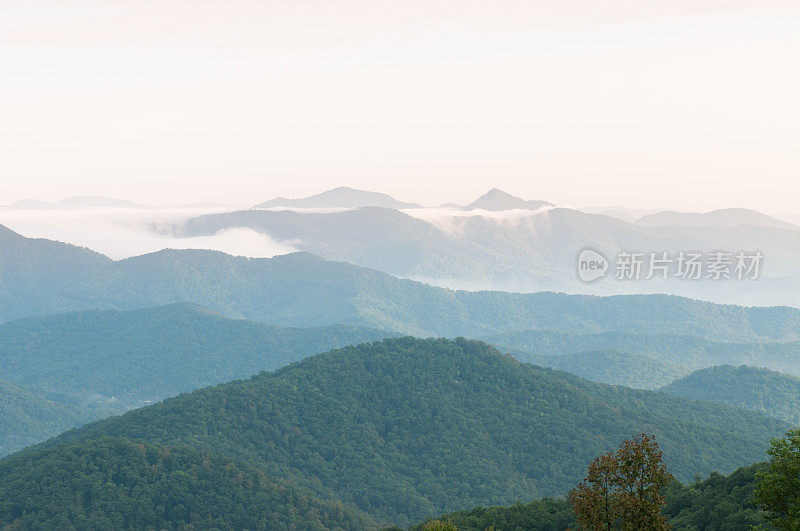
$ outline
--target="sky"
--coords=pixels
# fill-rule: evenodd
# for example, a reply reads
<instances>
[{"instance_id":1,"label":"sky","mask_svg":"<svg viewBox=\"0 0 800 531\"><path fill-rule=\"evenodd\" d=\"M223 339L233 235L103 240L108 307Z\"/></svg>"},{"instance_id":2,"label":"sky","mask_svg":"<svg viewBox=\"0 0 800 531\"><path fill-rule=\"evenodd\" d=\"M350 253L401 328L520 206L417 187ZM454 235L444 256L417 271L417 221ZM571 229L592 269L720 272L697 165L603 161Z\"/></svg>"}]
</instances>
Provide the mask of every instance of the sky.
<instances>
[{"instance_id":1,"label":"sky","mask_svg":"<svg viewBox=\"0 0 800 531\"><path fill-rule=\"evenodd\" d=\"M466 203L494 186L521 197L577 206L626 205L631 207L694 210L739 206L770 212L799 212L800 172L800 3L796 1L496 0L357 1L265 0L216 1L4 0L0 12L0 205L26 198L57 200L76 195L105 195L151 204L171 205L209 201L248 206L277 196L300 197L341 185L386 192L402 200L432 205L448 202Z\"/></svg>"}]
</instances>

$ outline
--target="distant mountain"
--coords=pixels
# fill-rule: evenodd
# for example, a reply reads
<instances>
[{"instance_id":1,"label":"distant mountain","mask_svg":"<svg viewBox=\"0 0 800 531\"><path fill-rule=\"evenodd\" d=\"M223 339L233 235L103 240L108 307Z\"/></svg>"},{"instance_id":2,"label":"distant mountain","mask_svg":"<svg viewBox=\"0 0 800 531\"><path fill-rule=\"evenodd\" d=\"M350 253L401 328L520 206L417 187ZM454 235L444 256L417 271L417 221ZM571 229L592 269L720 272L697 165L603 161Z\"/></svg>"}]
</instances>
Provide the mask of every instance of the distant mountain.
<instances>
[{"instance_id":1,"label":"distant mountain","mask_svg":"<svg viewBox=\"0 0 800 531\"><path fill-rule=\"evenodd\" d=\"M235 227L246 227L264 234L295 249L380 270L391 274L449 287L477 290L486 289L523 292L558 291L604 295L635 293L668 293L726 303L767 305L784 304L800 306L800 232L753 225L730 228L696 227L646 227L603 216L562 208L554 208L544 211L522 210L507 218L484 215L465 215L450 209L404 211L382 208L366 207L342 212L308 212L253 210L205 215L190 219L170 229L169 235L176 237L210 236ZM673 278L665 282L643 280L647 275L647 263L642 266L642 281L616 281L614 264L619 252L669 252L673 258L681 251L699 250L708 253L721 249L732 253L761 251L764 257L758 282L726 281L689 281ZM576 273L577 256L587 247L597 250L609 260L612 267L604 280L590 284L582 282Z\"/></svg>"},{"instance_id":2,"label":"distant mountain","mask_svg":"<svg viewBox=\"0 0 800 531\"><path fill-rule=\"evenodd\" d=\"M47 438L100 417L89 410L73 405L56 402L4 381L0 381L0 457L6 454ZM6 366L3 365L4 378Z\"/></svg>"},{"instance_id":3,"label":"distant mountain","mask_svg":"<svg viewBox=\"0 0 800 531\"><path fill-rule=\"evenodd\" d=\"M746 366L735 367L728 365L711 367L696 371L663 387L662 391L674 395L726 404L743 409L762 412L796 425L800 424L800 378L765 369Z\"/></svg>"},{"instance_id":4,"label":"distant mountain","mask_svg":"<svg viewBox=\"0 0 800 531\"><path fill-rule=\"evenodd\" d=\"M262 472L227 458L179 445L165 446L104 437L95 440L15 456L0 462L0 526L4 529L245 529L361 530L375 527L374 523L355 511L337 503L323 500L287 481L269 478Z\"/></svg>"},{"instance_id":5,"label":"distant mountain","mask_svg":"<svg viewBox=\"0 0 800 531\"><path fill-rule=\"evenodd\" d=\"M565 371L595 382L619 385L640 389L657 389L686 374L688 370L664 363L655 359L645 356L612 350L601 350L599 351L570 353L554 356L527 354L519 351L510 353L520 360L541 366Z\"/></svg>"},{"instance_id":6,"label":"distant mountain","mask_svg":"<svg viewBox=\"0 0 800 531\"><path fill-rule=\"evenodd\" d=\"M43 209L67 209L90 208L108 207L119 208L153 208L147 206L135 203L131 201L95 196L76 196L59 201L53 202L32 199L19 201L7 206L16 209L30 209L34 210Z\"/></svg>"},{"instance_id":7,"label":"distant mountain","mask_svg":"<svg viewBox=\"0 0 800 531\"><path fill-rule=\"evenodd\" d=\"M499 211L517 209L524 209L535 210L547 206L552 206L552 204L545 201L535 200L524 200L511 195L496 188L494 188L473 202L463 208L466 210L474 210L478 209L492 211Z\"/></svg>"},{"instance_id":8,"label":"distant mountain","mask_svg":"<svg viewBox=\"0 0 800 531\"><path fill-rule=\"evenodd\" d=\"M48 396L56 396L63 401L80 404L97 404L118 412L206 386L249 376L263 370L273 370L310 355L351 344L361 343L395 335L390 332L340 325L312 328L285 328L241 320L228 319L191 304L174 304L169 306L127 311L87 311L24 319L0 325L0 365L5 379Z\"/></svg>"},{"instance_id":9,"label":"distant mountain","mask_svg":"<svg viewBox=\"0 0 800 531\"><path fill-rule=\"evenodd\" d=\"M749 225L781 229L800 230L799 226L771 217L756 211L740 208L728 208L702 213L694 213L670 211L665 211L644 216L636 220L636 224L649 227L664 226L679 226L728 228Z\"/></svg>"},{"instance_id":10,"label":"distant mountain","mask_svg":"<svg viewBox=\"0 0 800 531\"><path fill-rule=\"evenodd\" d=\"M525 294L453 291L408 280L398 279L381 272L340 262L331 262L301 252L268 259L249 259L212 251L167 250L115 262L87 249L47 240L28 239L0 227L0 320L68 311L104 308L124 310L180 302L192 302L228 317L244 318L284 326L306 327L345 324L418 335L481 337L497 333L535 328L576 332L611 331L687 335L716 340L742 341L765 340L799 340L800 310L787 307L753 307L725 306L673 296L651 295L600 297L546 293Z\"/></svg>"},{"instance_id":11,"label":"distant mountain","mask_svg":"<svg viewBox=\"0 0 800 531\"><path fill-rule=\"evenodd\" d=\"M657 436L671 471L683 480L715 470L725 471L761 459L770 439L788 429L787 424L765 416L707 402L693 401L660 393L595 384L567 374L520 363L479 341L399 338L337 350L309 358L274 372L187 394L76 429L46 443L43 447L79 443L109 435L165 445L185 444L209 453L248 463L271 477L281 477L311 490L318 496L354 506L378 520L407 525L430 515L477 505L509 503L538 496L563 494L578 482L592 458L643 430Z\"/></svg>"},{"instance_id":12,"label":"distant mountain","mask_svg":"<svg viewBox=\"0 0 800 531\"><path fill-rule=\"evenodd\" d=\"M257 205L254 208L294 207L301 208L345 208L378 207L394 209L411 208L419 208L417 204L399 201L386 194L355 189L343 186L322 193L298 199L276 198Z\"/></svg>"},{"instance_id":13,"label":"distant mountain","mask_svg":"<svg viewBox=\"0 0 800 531\"><path fill-rule=\"evenodd\" d=\"M753 342L737 343L707 340L685 335L619 332L579 333L560 332L551 330L528 330L484 335L480 337L497 346L502 350L513 354L520 359L540 364L546 359L572 354L578 354L595 349L625 352L652 359L671 367L677 368L684 373L716 365L737 365L744 364L769 368L773 370L800 376L800 342ZM627 382L618 382L631 386L636 382L633 378ZM549 365L560 368L553 359Z\"/></svg>"}]
</instances>

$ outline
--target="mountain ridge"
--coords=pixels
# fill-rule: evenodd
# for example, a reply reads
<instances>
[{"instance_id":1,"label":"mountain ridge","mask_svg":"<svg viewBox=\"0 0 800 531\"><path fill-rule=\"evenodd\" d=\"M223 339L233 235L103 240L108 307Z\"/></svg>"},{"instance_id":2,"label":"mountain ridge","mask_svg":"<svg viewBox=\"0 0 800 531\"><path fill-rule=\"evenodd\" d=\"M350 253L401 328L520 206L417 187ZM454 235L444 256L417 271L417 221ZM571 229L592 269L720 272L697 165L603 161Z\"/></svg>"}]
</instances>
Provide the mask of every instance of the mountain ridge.
<instances>
[{"instance_id":1,"label":"mountain ridge","mask_svg":"<svg viewBox=\"0 0 800 531\"><path fill-rule=\"evenodd\" d=\"M419 208L418 204L399 201L387 194L356 189L345 186L342 186L303 198L291 199L280 197L256 205L252 208L292 207L303 208L358 208L370 206L396 209L405 208Z\"/></svg>"},{"instance_id":2,"label":"mountain ridge","mask_svg":"<svg viewBox=\"0 0 800 531\"><path fill-rule=\"evenodd\" d=\"M546 292L529 294L498 292L472 292L443 289L343 262L330 261L301 252L264 259L237 257L214 251L186 250L166 250L117 261L86 249L47 240L28 239L9 231L0 233L0 244L4 245L0 258L0 320L75 310L102 308L122 310L189 301L229 317L244 318L278 325L307 327L340 324L374 328L421 336L480 336L528 328L592 332L604 331L653 332L742 341L765 340L797 341L800 330L800 310L788 307L746 307L716 304L671 295L628 295L604 297Z\"/></svg>"},{"instance_id":3,"label":"mountain ridge","mask_svg":"<svg viewBox=\"0 0 800 531\"><path fill-rule=\"evenodd\" d=\"M106 436L122 437L167 445L177 442L230 457L313 490L319 496L353 505L375 518L405 525L448 509L490 503L508 503L538 495L561 494L576 483L593 457L638 432L649 431L658 437L671 470L682 479L759 460L770 437L786 429L786 424L759 414L663 394L595 384L567 374L521 363L479 341L422 339L404 337L350 347L310 357L274 372L197 391L73 430L25 452Z\"/></svg>"},{"instance_id":4,"label":"mountain ridge","mask_svg":"<svg viewBox=\"0 0 800 531\"><path fill-rule=\"evenodd\" d=\"M720 365L697 370L661 388L660 391L678 396L695 399L707 400L740 408L764 413L795 425L800 424L800 377L785 374L767 369L742 365L738 366Z\"/></svg>"}]
</instances>

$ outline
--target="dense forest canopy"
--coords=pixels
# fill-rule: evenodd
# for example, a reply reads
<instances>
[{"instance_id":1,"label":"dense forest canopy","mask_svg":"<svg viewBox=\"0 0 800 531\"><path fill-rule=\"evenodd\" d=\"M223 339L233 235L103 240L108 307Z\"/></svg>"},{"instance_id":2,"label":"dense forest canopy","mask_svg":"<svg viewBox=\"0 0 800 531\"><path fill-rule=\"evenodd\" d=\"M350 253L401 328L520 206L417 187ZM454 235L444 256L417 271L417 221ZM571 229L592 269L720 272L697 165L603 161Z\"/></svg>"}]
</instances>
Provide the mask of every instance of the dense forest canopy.
<instances>
[{"instance_id":1,"label":"dense forest canopy","mask_svg":"<svg viewBox=\"0 0 800 531\"><path fill-rule=\"evenodd\" d=\"M167 445L179 443L244 461L272 476L283 477L312 490L321 497L353 505L378 520L406 525L445 511L482 504L511 503L545 495L562 495L577 482L588 460L633 434L648 431L660 438L670 470L683 480L714 470L730 471L740 464L760 460L770 437L784 431L787 425L757 414L663 394L595 384L567 374L523 364L478 341L399 338L337 350L308 358L277 371L176 397L155 405L82 427L49 442L48 446L106 436L124 437Z\"/></svg>"},{"instance_id":2,"label":"dense forest canopy","mask_svg":"<svg viewBox=\"0 0 800 531\"><path fill-rule=\"evenodd\" d=\"M23 388L0 380L0 457L13 451L56 435L64 431L101 417L101 413L92 409L54 401Z\"/></svg>"},{"instance_id":3,"label":"dense forest canopy","mask_svg":"<svg viewBox=\"0 0 800 531\"><path fill-rule=\"evenodd\" d=\"M181 303L152 308L123 311L86 311L23 319L0 325L0 363L4 368L5 379L55 398L80 404L101 403L116 412L210 385L250 376L262 370L273 370L308 356L335 348L391 336L390 332L344 325L309 328L280 327L242 320L225 318L195 305Z\"/></svg>"},{"instance_id":4,"label":"dense forest canopy","mask_svg":"<svg viewBox=\"0 0 800 531\"><path fill-rule=\"evenodd\" d=\"M759 472L766 470L766 463L761 463L739 469L727 476L714 472L705 480L685 485L676 481L670 484L665 493L667 503L664 512L672 529L679 531L703 530L707 529L722 530L771 529L766 519L766 514L755 505L753 499ZM565 499L546 498L509 506L478 507L439 516L437 520L455 525L459 531L483 531L490 528L499 531L520 531L524 530L559 531L576 527L576 522L572 507ZM422 531L423 523L412 527L412 531Z\"/></svg>"},{"instance_id":5,"label":"dense forest canopy","mask_svg":"<svg viewBox=\"0 0 800 531\"><path fill-rule=\"evenodd\" d=\"M715 366L705 369L701 369L673 382L661 390L667 393L688 398L708 400L748 410L758 411L786 421L794 425L800 424L800 378L765 369L745 366Z\"/></svg>"},{"instance_id":6,"label":"dense forest canopy","mask_svg":"<svg viewBox=\"0 0 800 531\"><path fill-rule=\"evenodd\" d=\"M260 471L214 454L187 447L140 443L118 438L104 437L74 445L64 445L42 451L20 454L0 462L0 527L27 529L311 529L344 529L361 530L376 525L362 515L336 502L323 500L287 481L272 479Z\"/></svg>"}]
</instances>

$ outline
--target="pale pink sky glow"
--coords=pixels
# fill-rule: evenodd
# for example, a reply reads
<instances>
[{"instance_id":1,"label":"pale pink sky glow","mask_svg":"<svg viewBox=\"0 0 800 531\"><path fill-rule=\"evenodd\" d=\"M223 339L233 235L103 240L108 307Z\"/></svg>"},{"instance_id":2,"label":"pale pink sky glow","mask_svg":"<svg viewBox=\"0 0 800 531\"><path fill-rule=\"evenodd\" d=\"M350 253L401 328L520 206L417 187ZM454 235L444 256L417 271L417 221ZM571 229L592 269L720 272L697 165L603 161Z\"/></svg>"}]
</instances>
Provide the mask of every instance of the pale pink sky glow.
<instances>
[{"instance_id":1,"label":"pale pink sky glow","mask_svg":"<svg viewBox=\"0 0 800 531\"><path fill-rule=\"evenodd\" d=\"M248 204L279 196L302 196L340 185L384 191L401 199L431 204L468 200L494 186L523 197L576 205L611 205L696 209L741 206L776 212L800 211L794 204L800 188L800 71L800 12L797 2L648 1L467 1L385 2L247 1L239 2L85 1L27 2L12 0L0 5L0 205L28 197L55 200L74 195L105 195L162 204L214 201Z\"/></svg>"}]
</instances>

